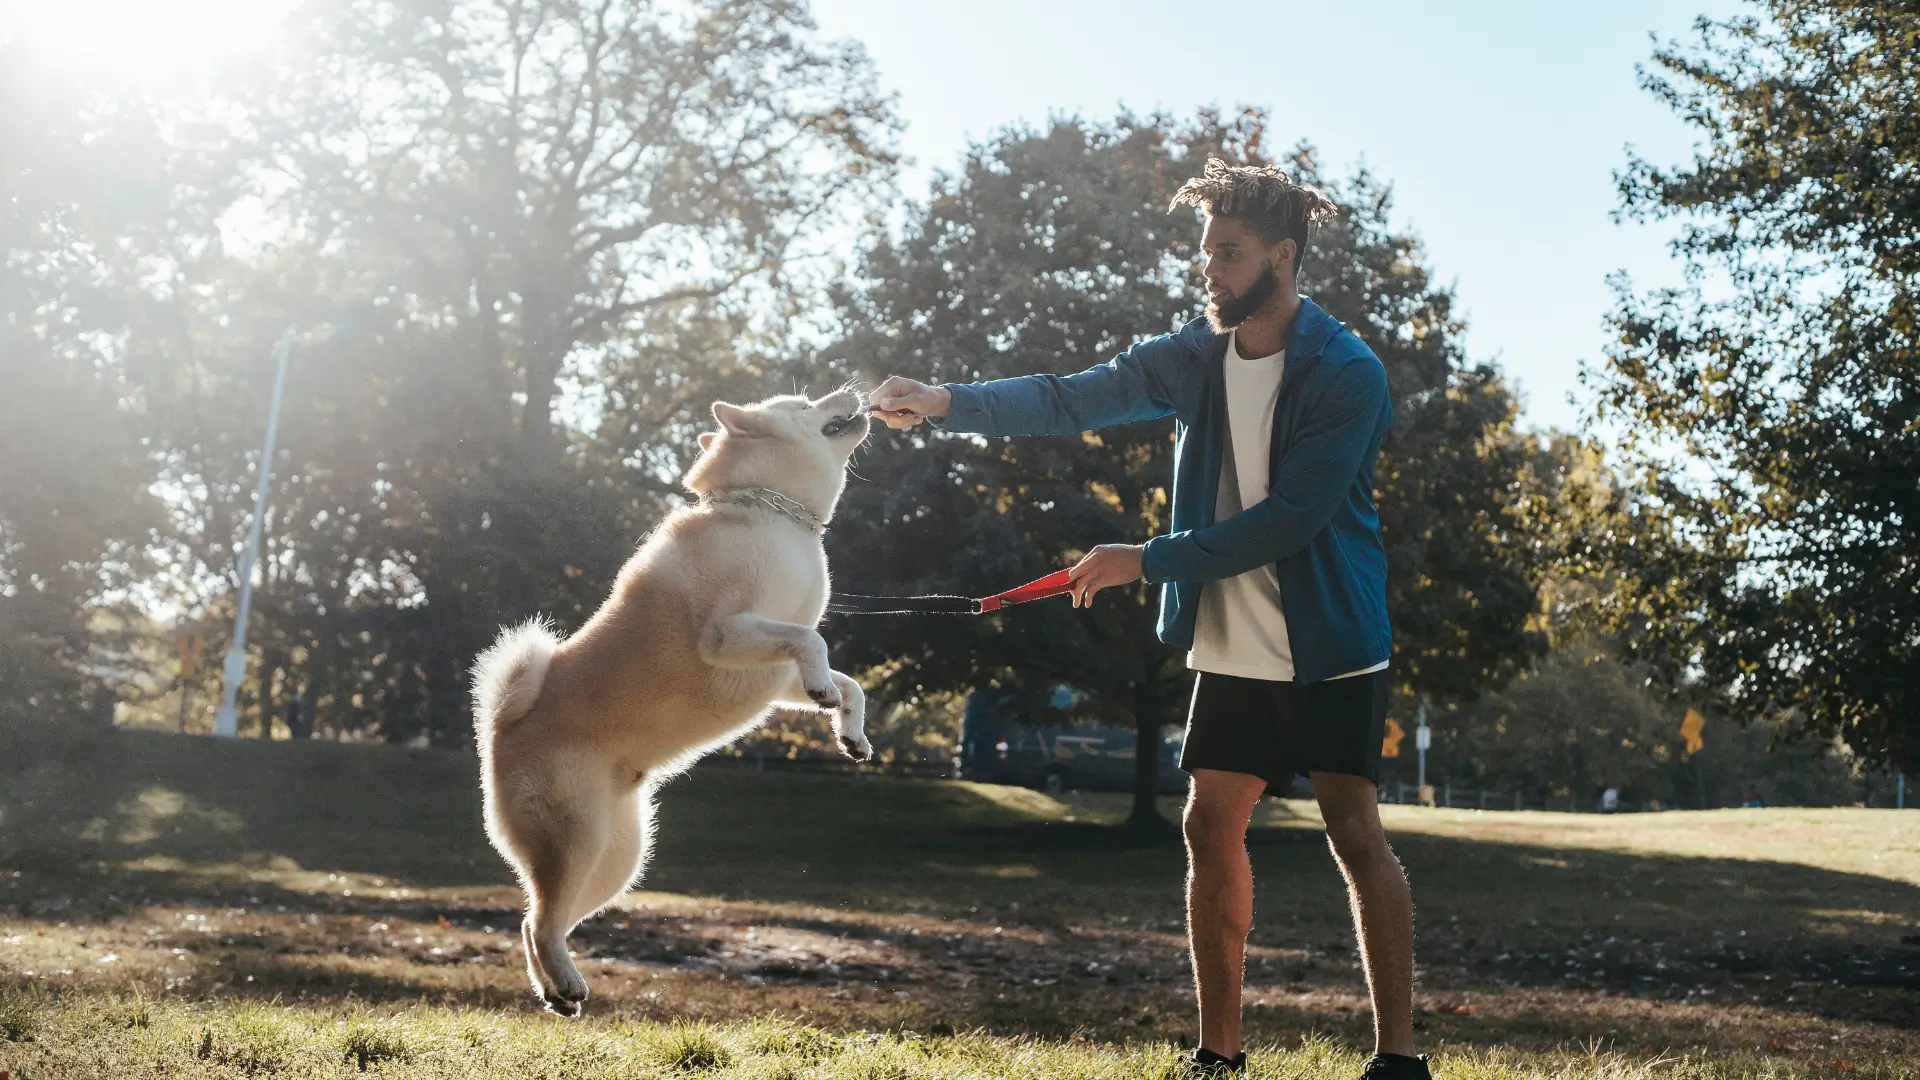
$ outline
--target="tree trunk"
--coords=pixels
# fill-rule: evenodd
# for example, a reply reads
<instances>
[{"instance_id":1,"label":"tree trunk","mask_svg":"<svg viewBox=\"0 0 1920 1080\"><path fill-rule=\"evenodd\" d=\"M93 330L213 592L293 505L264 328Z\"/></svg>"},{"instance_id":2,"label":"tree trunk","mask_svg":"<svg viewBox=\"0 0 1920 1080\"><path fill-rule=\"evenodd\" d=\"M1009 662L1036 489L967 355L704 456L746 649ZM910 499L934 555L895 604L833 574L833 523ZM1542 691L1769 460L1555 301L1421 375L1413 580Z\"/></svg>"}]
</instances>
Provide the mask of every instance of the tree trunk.
<instances>
[{"instance_id":1,"label":"tree trunk","mask_svg":"<svg viewBox=\"0 0 1920 1080\"><path fill-rule=\"evenodd\" d=\"M471 746L471 721L469 695L463 677L468 657L465 601L456 579L437 573L422 576L427 599L424 614L427 624L422 628L423 674L425 679L427 736L431 746Z\"/></svg>"},{"instance_id":2,"label":"tree trunk","mask_svg":"<svg viewBox=\"0 0 1920 1080\"><path fill-rule=\"evenodd\" d=\"M546 440L552 433L552 400L556 392L559 364L542 359L528 364L526 371L526 401L523 411L522 432L528 442L537 444Z\"/></svg>"},{"instance_id":3,"label":"tree trunk","mask_svg":"<svg viewBox=\"0 0 1920 1080\"><path fill-rule=\"evenodd\" d=\"M471 720L467 693L461 677L464 666L461 662L461 651L455 641L456 635L452 627L442 626L433 629L429 634L425 659L425 674L427 686L428 738L431 745L441 747L471 745Z\"/></svg>"},{"instance_id":4,"label":"tree trunk","mask_svg":"<svg viewBox=\"0 0 1920 1080\"><path fill-rule=\"evenodd\" d=\"M343 683L335 669L340 662L336 632L331 623L331 614L317 627L310 650L309 674L305 703L305 725L309 739L318 736L323 719L334 719L340 714L339 688ZM328 603L328 612L337 611L331 598ZM322 702L327 702L331 707L326 713L322 711Z\"/></svg>"},{"instance_id":5,"label":"tree trunk","mask_svg":"<svg viewBox=\"0 0 1920 1080\"><path fill-rule=\"evenodd\" d=\"M1173 825L1160 815L1157 808L1161 743L1160 711L1152 702L1144 700L1135 708L1136 757L1132 809L1126 826L1135 838L1145 841L1163 841L1174 833Z\"/></svg>"},{"instance_id":6,"label":"tree trunk","mask_svg":"<svg viewBox=\"0 0 1920 1080\"><path fill-rule=\"evenodd\" d=\"M263 649L256 682L259 723L258 738L271 741L278 699L275 693L276 676L286 664L285 655L278 649L270 646Z\"/></svg>"},{"instance_id":7,"label":"tree trunk","mask_svg":"<svg viewBox=\"0 0 1920 1080\"><path fill-rule=\"evenodd\" d=\"M526 442L538 445L546 442L552 433L552 405L558 389L557 378L573 343L563 328L565 306L538 292L530 292L522 307L525 337L522 348L522 370L526 400L522 411L521 432Z\"/></svg>"}]
</instances>

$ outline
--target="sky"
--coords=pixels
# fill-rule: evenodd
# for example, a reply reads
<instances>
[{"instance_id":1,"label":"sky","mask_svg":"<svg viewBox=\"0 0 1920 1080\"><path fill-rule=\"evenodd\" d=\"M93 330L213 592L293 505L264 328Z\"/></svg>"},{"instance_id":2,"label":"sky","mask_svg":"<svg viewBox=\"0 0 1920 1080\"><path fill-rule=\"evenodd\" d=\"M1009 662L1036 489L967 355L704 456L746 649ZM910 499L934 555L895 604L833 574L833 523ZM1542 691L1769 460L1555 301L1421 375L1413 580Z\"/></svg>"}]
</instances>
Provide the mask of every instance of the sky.
<instances>
[{"instance_id":1,"label":"sky","mask_svg":"<svg viewBox=\"0 0 1920 1080\"><path fill-rule=\"evenodd\" d=\"M1109 118L1122 108L1189 115L1202 106L1265 108L1272 118L1269 145L1285 147L1304 139L1319 148L1328 175L1340 177L1363 165L1395 188L1397 225L1422 237L1438 280L1455 288L1466 321L1469 356L1498 363L1519 385L1528 421L1539 427L1580 427L1579 366L1601 362L1612 301L1607 275L1624 269L1638 288L1678 282L1680 269L1665 249L1672 227L1614 223L1614 174L1627 163L1629 145L1648 160L1669 164L1689 157L1695 135L1639 87L1636 71L1660 42L1688 36L1697 16L1724 17L1748 6L1735 0L1617 0L1606 4L1502 0L1315 0L1217 0L1209 4L1115 0L812 0L815 16L826 36L863 41L905 122L906 191L922 199L934 170L956 167L968 145L1012 123L1040 124L1056 113ZM269 40L292 0L0 0L0 29L12 24L80 63L111 71L195 64Z\"/></svg>"},{"instance_id":2,"label":"sky","mask_svg":"<svg viewBox=\"0 0 1920 1080\"><path fill-rule=\"evenodd\" d=\"M933 170L956 167L966 146L1012 122L1039 124L1057 112L1109 118L1122 108L1190 115L1202 105L1265 107L1272 117L1271 144L1284 147L1304 138L1320 149L1327 172L1337 178L1362 164L1395 188L1396 225L1422 236L1437 279L1454 286L1467 322L1469 355L1496 362L1519 384L1528 422L1541 427L1578 428L1586 410L1567 399L1578 391L1579 364L1601 362L1612 299L1606 277L1624 269L1638 287L1678 283L1680 271L1665 249L1670 227L1614 224L1614 173L1628 162L1628 146L1650 161L1673 164L1690 158L1695 134L1639 87L1636 65L1650 62L1654 42L1689 37L1696 16L1721 18L1748 7L1728 0L1615 0L1606 4L1479 0L1449 2L1219 0L1207 4L1136 0L969 0L963 3L813 0L814 14L824 33L863 40L907 125L902 147L916 160L906 179L908 193L922 199Z\"/></svg>"}]
</instances>

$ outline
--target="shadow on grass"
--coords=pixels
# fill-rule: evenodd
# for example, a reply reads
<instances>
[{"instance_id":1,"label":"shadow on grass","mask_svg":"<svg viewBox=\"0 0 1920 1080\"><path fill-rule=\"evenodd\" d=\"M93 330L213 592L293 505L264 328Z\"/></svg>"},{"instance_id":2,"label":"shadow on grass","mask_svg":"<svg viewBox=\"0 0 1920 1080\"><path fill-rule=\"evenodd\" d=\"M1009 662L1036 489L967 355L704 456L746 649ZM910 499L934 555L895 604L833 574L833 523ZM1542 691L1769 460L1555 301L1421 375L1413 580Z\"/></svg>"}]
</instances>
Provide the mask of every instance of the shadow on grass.
<instances>
[{"instance_id":1,"label":"shadow on grass","mask_svg":"<svg viewBox=\"0 0 1920 1080\"><path fill-rule=\"evenodd\" d=\"M279 743L224 741L141 732L119 732L63 759L19 765L0 777L0 858L14 852L52 853L64 858L128 860L160 855L198 864L238 862L253 856L277 856L306 868L393 876L429 885L506 882L512 880L480 831L476 764L460 754L317 742Z\"/></svg>"}]
</instances>

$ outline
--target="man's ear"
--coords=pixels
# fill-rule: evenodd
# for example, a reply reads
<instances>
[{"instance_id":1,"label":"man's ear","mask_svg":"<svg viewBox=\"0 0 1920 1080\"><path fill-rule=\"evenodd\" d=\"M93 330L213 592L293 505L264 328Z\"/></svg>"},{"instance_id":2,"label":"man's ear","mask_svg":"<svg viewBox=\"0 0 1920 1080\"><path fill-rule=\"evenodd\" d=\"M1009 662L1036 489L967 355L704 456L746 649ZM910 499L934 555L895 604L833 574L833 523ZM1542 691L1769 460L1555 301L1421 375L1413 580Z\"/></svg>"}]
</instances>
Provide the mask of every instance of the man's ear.
<instances>
[{"instance_id":1,"label":"man's ear","mask_svg":"<svg viewBox=\"0 0 1920 1080\"><path fill-rule=\"evenodd\" d=\"M1277 271L1282 277L1297 280L1300 260L1300 244L1294 239L1289 237L1283 239L1271 249L1271 260ZM1281 267L1286 268L1282 272Z\"/></svg>"},{"instance_id":2,"label":"man's ear","mask_svg":"<svg viewBox=\"0 0 1920 1080\"><path fill-rule=\"evenodd\" d=\"M715 432L703 432L698 435L697 441L699 448L703 452L708 450L719 435Z\"/></svg>"},{"instance_id":3,"label":"man's ear","mask_svg":"<svg viewBox=\"0 0 1920 1080\"><path fill-rule=\"evenodd\" d=\"M763 434L763 427L759 417L753 412L725 402L715 402L711 409L715 419L727 433L742 436L751 436Z\"/></svg>"}]
</instances>

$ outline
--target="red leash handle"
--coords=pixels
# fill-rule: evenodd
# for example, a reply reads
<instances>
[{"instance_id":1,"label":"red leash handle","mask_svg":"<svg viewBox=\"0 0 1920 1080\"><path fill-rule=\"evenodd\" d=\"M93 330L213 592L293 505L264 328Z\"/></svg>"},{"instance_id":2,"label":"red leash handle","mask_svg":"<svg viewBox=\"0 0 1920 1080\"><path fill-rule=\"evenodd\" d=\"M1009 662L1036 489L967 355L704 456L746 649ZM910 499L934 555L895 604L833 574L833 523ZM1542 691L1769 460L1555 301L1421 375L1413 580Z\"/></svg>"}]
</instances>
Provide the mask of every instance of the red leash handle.
<instances>
[{"instance_id":1,"label":"red leash handle","mask_svg":"<svg viewBox=\"0 0 1920 1080\"><path fill-rule=\"evenodd\" d=\"M1047 598L1068 593L1073 588L1069 570L1061 570L1029 583L976 601L978 613L997 611L1003 607Z\"/></svg>"}]
</instances>

